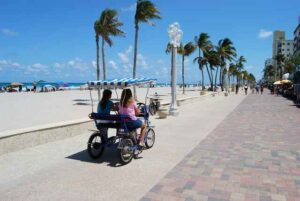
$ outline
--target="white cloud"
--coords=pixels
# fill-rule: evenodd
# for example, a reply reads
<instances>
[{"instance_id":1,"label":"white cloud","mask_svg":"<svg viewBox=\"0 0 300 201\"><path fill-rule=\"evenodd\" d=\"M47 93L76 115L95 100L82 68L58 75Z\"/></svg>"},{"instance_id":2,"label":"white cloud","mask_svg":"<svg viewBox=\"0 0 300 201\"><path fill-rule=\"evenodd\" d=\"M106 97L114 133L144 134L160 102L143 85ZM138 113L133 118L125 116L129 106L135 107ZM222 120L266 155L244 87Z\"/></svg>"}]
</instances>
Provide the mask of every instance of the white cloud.
<instances>
[{"instance_id":1,"label":"white cloud","mask_svg":"<svg viewBox=\"0 0 300 201\"><path fill-rule=\"evenodd\" d=\"M0 65L7 65L8 61L4 60L0 60Z\"/></svg>"},{"instance_id":2,"label":"white cloud","mask_svg":"<svg viewBox=\"0 0 300 201\"><path fill-rule=\"evenodd\" d=\"M36 64L29 65L26 70L27 70L27 73L42 73L40 72L48 74L49 73L48 68L49 67L40 63L34 63Z\"/></svg>"},{"instance_id":3,"label":"white cloud","mask_svg":"<svg viewBox=\"0 0 300 201\"><path fill-rule=\"evenodd\" d=\"M54 63L53 68L54 72L59 73L61 73L63 68L65 67L65 64L63 63Z\"/></svg>"},{"instance_id":4,"label":"white cloud","mask_svg":"<svg viewBox=\"0 0 300 201\"><path fill-rule=\"evenodd\" d=\"M13 61L7 60L0 60L0 67L5 68L3 67L8 68L20 68L21 66L22 65L18 63Z\"/></svg>"},{"instance_id":5,"label":"white cloud","mask_svg":"<svg viewBox=\"0 0 300 201\"><path fill-rule=\"evenodd\" d=\"M147 61L146 63L146 59L142 54L138 54L137 57L137 66L140 66L144 69L148 69L149 67Z\"/></svg>"},{"instance_id":6,"label":"white cloud","mask_svg":"<svg viewBox=\"0 0 300 201\"><path fill-rule=\"evenodd\" d=\"M272 36L273 32L271 31L269 31L262 29L259 31L258 38L263 39L267 38L271 36Z\"/></svg>"},{"instance_id":7,"label":"white cloud","mask_svg":"<svg viewBox=\"0 0 300 201\"><path fill-rule=\"evenodd\" d=\"M64 66L64 64L58 63L54 63L54 68L63 68Z\"/></svg>"},{"instance_id":8,"label":"white cloud","mask_svg":"<svg viewBox=\"0 0 300 201\"><path fill-rule=\"evenodd\" d=\"M68 61L68 65L71 67L80 71L87 71L88 69L88 64L81 59L80 58L76 58L73 60Z\"/></svg>"},{"instance_id":9,"label":"white cloud","mask_svg":"<svg viewBox=\"0 0 300 201\"><path fill-rule=\"evenodd\" d=\"M5 28L3 28L2 30L1 28L1 33L7 36L9 36L14 37L19 35L19 33L13 30Z\"/></svg>"},{"instance_id":10,"label":"white cloud","mask_svg":"<svg viewBox=\"0 0 300 201\"><path fill-rule=\"evenodd\" d=\"M122 63L129 63L130 59L129 60L130 53L132 52L132 48L131 44L128 48L128 50L127 48L124 52L120 52L118 53L119 59L120 59Z\"/></svg>"},{"instance_id":11,"label":"white cloud","mask_svg":"<svg viewBox=\"0 0 300 201\"><path fill-rule=\"evenodd\" d=\"M157 62L159 64L163 64L161 65L165 64L165 61L162 59L158 59Z\"/></svg>"},{"instance_id":12,"label":"white cloud","mask_svg":"<svg viewBox=\"0 0 300 201\"><path fill-rule=\"evenodd\" d=\"M132 12L136 10L136 3L135 3L131 4L131 5L127 7L121 8L121 11L125 12L128 11Z\"/></svg>"},{"instance_id":13,"label":"white cloud","mask_svg":"<svg viewBox=\"0 0 300 201\"><path fill-rule=\"evenodd\" d=\"M118 53L119 59L120 57L121 62L126 63L128 63L129 62L129 58L126 54L122 53Z\"/></svg>"},{"instance_id":14,"label":"white cloud","mask_svg":"<svg viewBox=\"0 0 300 201\"><path fill-rule=\"evenodd\" d=\"M92 61L92 66L96 69L97 68L97 64L96 61Z\"/></svg>"},{"instance_id":15,"label":"white cloud","mask_svg":"<svg viewBox=\"0 0 300 201\"><path fill-rule=\"evenodd\" d=\"M114 69L117 69L117 65L116 62L115 62L112 60L110 60L109 63L110 67Z\"/></svg>"}]
</instances>

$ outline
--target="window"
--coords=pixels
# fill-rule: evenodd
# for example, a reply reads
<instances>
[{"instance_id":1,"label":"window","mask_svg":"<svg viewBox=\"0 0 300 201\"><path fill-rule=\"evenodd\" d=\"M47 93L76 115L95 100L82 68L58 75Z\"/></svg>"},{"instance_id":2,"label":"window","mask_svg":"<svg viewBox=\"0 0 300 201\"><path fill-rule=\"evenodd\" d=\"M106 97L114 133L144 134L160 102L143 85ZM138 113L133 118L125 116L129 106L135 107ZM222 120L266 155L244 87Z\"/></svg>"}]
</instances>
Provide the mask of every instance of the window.
<instances>
[{"instance_id":1,"label":"window","mask_svg":"<svg viewBox=\"0 0 300 201\"><path fill-rule=\"evenodd\" d=\"M285 45L285 43L282 43L282 45Z\"/></svg>"},{"instance_id":2,"label":"window","mask_svg":"<svg viewBox=\"0 0 300 201\"><path fill-rule=\"evenodd\" d=\"M287 43L287 45L290 45L290 43Z\"/></svg>"},{"instance_id":3,"label":"window","mask_svg":"<svg viewBox=\"0 0 300 201\"><path fill-rule=\"evenodd\" d=\"M287 51L290 51L290 49L287 49Z\"/></svg>"}]
</instances>

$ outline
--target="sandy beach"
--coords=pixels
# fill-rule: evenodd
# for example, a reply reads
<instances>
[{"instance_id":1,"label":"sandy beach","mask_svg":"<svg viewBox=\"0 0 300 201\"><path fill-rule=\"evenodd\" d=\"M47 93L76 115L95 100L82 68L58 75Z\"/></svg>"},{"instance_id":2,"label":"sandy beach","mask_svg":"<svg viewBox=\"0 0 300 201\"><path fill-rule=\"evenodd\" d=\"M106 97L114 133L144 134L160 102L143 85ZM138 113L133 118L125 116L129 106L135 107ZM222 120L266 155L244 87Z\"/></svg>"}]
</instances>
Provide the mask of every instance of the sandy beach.
<instances>
[{"instance_id":1,"label":"sandy beach","mask_svg":"<svg viewBox=\"0 0 300 201\"><path fill-rule=\"evenodd\" d=\"M88 90L81 91L77 90L71 91L62 91L43 93L6 93L0 94L0 132L17 129L25 128L47 124L80 119L87 118L88 114L92 111L90 98L90 94ZM149 96L153 95L155 92L160 95L163 101L170 101L171 97L170 96L171 88L166 87L149 88ZM178 91L178 98L194 96L199 96L199 92L197 88L188 88L185 95L182 94L182 91ZM147 88L138 88L138 99L143 102L147 92ZM92 95L94 99L94 109L96 109L97 102L97 92L93 91ZM113 90L113 99L117 98L116 94ZM117 90L118 96L121 94L121 90Z\"/></svg>"}]
</instances>

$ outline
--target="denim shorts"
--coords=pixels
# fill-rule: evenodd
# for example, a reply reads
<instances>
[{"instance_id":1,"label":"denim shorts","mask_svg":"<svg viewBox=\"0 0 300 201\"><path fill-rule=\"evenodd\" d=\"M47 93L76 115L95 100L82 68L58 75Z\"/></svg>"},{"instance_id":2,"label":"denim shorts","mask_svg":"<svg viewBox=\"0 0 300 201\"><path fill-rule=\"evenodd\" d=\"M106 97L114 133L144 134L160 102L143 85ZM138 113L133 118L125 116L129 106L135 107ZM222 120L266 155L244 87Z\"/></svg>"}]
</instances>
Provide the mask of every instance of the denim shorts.
<instances>
[{"instance_id":1,"label":"denim shorts","mask_svg":"<svg viewBox=\"0 0 300 201\"><path fill-rule=\"evenodd\" d=\"M138 120L132 120L126 123L126 125L129 130L133 130L141 127L143 123L141 120L137 119Z\"/></svg>"}]
</instances>

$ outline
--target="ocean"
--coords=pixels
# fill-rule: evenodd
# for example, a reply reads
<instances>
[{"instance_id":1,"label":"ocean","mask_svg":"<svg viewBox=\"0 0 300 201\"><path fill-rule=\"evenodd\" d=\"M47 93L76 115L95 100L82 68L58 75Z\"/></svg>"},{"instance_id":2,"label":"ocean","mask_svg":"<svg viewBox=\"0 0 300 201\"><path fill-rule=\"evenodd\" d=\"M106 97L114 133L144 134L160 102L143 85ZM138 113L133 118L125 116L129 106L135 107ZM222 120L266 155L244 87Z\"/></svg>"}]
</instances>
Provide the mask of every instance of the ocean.
<instances>
[{"instance_id":1,"label":"ocean","mask_svg":"<svg viewBox=\"0 0 300 201\"><path fill-rule=\"evenodd\" d=\"M56 82L44 82L41 84L37 84L37 86L51 85L55 86L60 85L64 85L68 87L78 87L83 85L87 83L69 82L71 83L58 82L54 83ZM32 82L28 83L30 82L22 82L23 86L23 87L27 87L29 88L33 87ZM11 84L10 82L0 82L0 87L4 87Z\"/></svg>"}]
</instances>

